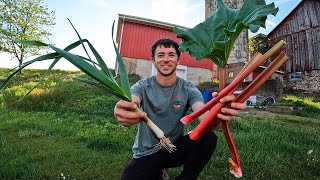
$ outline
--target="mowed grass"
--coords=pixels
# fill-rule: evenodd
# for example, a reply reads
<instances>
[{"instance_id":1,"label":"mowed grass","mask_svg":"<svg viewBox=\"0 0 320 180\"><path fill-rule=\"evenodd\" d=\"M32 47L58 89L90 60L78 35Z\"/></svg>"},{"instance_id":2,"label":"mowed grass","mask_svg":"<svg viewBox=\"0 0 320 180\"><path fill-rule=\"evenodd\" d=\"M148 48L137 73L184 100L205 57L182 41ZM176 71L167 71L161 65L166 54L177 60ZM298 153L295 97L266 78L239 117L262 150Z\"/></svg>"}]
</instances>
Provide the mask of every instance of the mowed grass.
<instances>
[{"instance_id":1,"label":"mowed grass","mask_svg":"<svg viewBox=\"0 0 320 180\"><path fill-rule=\"evenodd\" d=\"M131 150L137 128L133 127L127 128L120 125L113 117L113 108L118 99L96 88L74 81L72 77L84 75L77 71L53 71L46 81L40 85L37 89L22 101L17 100L33 86L43 73L43 70L24 70L22 74L18 75L6 91L0 95L0 179L119 179L124 167L132 155ZM233 137L238 149L243 172L243 179L319 179L320 175L319 149L320 145L320 116L303 117L297 114L276 114L258 110L251 110L247 109L235 120L230 122ZM228 171L227 159L231 156L220 128L215 131L219 138L217 149L199 179L235 179ZM0 69L0 81L5 79L8 75L8 69ZM178 175L180 168L169 169L172 178ZM191 130L195 124L187 126L186 131ZM313 114L319 113L319 108L312 110ZM134 75L132 83L138 79ZM317 104L317 100L311 100Z\"/></svg>"}]
</instances>

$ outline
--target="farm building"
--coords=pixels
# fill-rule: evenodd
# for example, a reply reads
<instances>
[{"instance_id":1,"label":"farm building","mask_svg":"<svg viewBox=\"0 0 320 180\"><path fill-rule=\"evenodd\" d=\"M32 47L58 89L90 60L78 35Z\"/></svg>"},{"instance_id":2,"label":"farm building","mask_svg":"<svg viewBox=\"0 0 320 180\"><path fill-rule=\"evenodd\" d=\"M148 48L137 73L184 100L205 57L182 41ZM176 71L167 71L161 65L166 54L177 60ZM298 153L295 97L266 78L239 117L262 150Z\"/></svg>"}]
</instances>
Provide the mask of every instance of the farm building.
<instances>
[{"instance_id":1,"label":"farm building","mask_svg":"<svg viewBox=\"0 0 320 180\"><path fill-rule=\"evenodd\" d=\"M117 41L120 54L124 61L129 74L136 74L143 78L149 77L155 74L156 70L152 63L150 52L150 48L154 42L160 38L171 38L180 44L182 40L177 38L173 31L173 27L177 25L167 23L139 17L121 14L119 14L117 33ZM212 72L216 72L216 67L212 61L206 59L199 61L189 56L188 52L183 52L180 57L180 61L177 70L177 75L196 85L205 82L212 81Z\"/></svg>"},{"instance_id":2,"label":"farm building","mask_svg":"<svg viewBox=\"0 0 320 180\"><path fill-rule=\"evenodd\" d=\"M285 40L288 44L281 49L289 56L289 59L281 70L285 71L284 83L286 91L293 92L319 94L320 86L320 14L320 0L303 0L282 20L268 35L272 47L275 44L280 40Z\"/></svg>"}]
</instances>

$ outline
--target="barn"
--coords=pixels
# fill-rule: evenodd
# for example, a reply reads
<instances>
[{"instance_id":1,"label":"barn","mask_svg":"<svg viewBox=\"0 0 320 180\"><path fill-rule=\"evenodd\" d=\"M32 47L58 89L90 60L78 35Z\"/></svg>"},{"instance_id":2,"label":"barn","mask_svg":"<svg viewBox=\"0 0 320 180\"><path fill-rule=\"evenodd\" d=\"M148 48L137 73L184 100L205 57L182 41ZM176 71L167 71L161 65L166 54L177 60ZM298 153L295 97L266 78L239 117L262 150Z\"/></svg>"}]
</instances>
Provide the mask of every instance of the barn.
<instances>
[{"instance_id":1,"label":"barn","mask_svg":"<svg viewBox=\"0 0 320 180\"><path fill-rule=\"evenodd\" d=\"M143 78L149 77L155 74L156 70L152 63L150 52L150 48L154 42L160 38L170 38L181 44L181 39L177 38L173 30L174 26L185 28L184 27L176 25L145 18L122 14L119 14L116 42L117 41L119 50L129 74L136 74ZM190 82L195 85L205 82L212 81L212 77L216 75L217 68L212 61L206 59L199 61L189 56L188 52L183 52L181 55L179 64L176 71L178 76ZM116 68L117 70L117 63Z\"/></svg>"},{"instance_id":2,"label":"barn","mask_svg":"<svg viewBox=\"0 0 320 180\"><path fill-rule=\"evenodd\" d=\"M285 90L289 92L293 92L319 94L320 86L320 14L320 0L302 0L273 30L267 35L270 42L271 46L275 44L282 39L286 41L288 44L281 49L289 56L289 59L281 70L285 72L284 80Z\"/></svg>"}]
</instances>

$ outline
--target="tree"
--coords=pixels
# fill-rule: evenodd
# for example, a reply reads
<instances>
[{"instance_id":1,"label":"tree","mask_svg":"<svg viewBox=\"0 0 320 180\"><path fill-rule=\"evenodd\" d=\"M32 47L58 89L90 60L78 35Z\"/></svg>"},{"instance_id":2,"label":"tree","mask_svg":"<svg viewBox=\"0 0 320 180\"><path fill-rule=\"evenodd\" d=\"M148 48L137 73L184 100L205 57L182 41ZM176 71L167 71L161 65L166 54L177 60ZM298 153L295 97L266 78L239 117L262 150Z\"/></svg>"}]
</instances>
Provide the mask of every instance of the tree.
<instances>
[{"instance_id":1,"label":"tree","mask_svg":"<svg viewBox=\"0 0 320 180\"><path fill-rule=\"evenodd\" d=\"M0 52L5 52L11 54L12 58L16 58L19 62L19 67L23 63L24 59L31 55L39 55L41 48L37 48L20 44L19 41L32 40L37 40L42 41L49 40L49 38L52 34L50 32L50 28L55 25L54 20L54 11L49 11L47 7L43 4L43 0L0 0Z\"/></svg>"},{"instance_id":2,"label":"tree","mask_svg":"<svg viewBox=\"0 0 320 180\"><path fill-rule=\"evenodd\" d=\"M270 48L269 40L268 40L267 36L261 33L249 39L249 51L251 55L252 56L255 52L259 52L263 54L269 50Z\"/></svg>"},{"instance_id":3,"label":"tree","mask_svg":"<svg viewBox=\"0 0 320 180\"><path fill-rule=\"evenodd\" d=\"M263 54L267 52L270 48L270 45L269 40L267 36L261 33L249 39L249 50L251 57L257 52L259 52ZM271 63L271 59L270 59L266 61L261 65L263 66L267 66Z\"/></svg>"}]
</instances>

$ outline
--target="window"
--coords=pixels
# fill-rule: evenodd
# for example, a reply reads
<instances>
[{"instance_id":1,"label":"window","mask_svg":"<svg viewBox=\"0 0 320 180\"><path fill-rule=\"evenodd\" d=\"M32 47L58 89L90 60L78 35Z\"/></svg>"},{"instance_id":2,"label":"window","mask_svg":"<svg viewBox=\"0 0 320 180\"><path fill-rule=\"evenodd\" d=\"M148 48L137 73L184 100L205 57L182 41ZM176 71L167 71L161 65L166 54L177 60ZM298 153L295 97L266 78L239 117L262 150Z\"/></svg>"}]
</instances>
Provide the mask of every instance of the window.
<instances>
[{"instance_id":1,"label":"window","mask_svg":"<svg viewBox=\"0 0 320 180\"><path fill-rule=\"evenodd\" d=\"M233 71L229 72L228 73L228 77L231 78L234 76Z\"/></svg>"}]
</instances>

